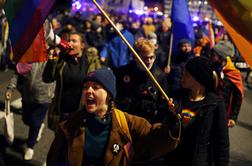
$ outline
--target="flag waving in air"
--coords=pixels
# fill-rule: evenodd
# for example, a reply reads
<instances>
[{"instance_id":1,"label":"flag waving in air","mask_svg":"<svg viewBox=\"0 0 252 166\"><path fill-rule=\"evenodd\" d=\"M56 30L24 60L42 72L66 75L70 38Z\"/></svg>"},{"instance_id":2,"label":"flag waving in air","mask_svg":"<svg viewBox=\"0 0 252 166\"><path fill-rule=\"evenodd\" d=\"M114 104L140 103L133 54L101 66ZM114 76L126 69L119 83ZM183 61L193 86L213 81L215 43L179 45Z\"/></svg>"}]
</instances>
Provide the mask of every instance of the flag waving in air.
<instances>
[{"instance_id":1,"label":"flag waving in air","mask_svg":"<svg viewBox=\"0 0 252 166\"><path fill-rule=\"evenodd\" d=\"M12 45L14 55L14 59L15 61L19 61L26 51L30 46L40 30L55 1L56 0L8 0L5 2L4 9L5 13L8 20L10 33L10 37Z\"/></svg>"},{"instance_id":2,"label":"flag waving in air","mask_svg":"<svg viewBox=\"0 0 252 166\"><path fill-rule=\"evenodd\" d=\"M184 38L189 39L191 42L193 46L194 44L194 40L195 38L193 26L191 18L187 4L187 0L173 0L172 6L171 17L172 24L173 42L172 52L174 53L177 51L178 41Z\"/></svg>"},{"instance_id":3,"label":"flag waving in air","mask_svg":"<svg viewBox=\"0 0 252 166\"><path fill-rule=\"evenodd\" d=\"M217 16L222 23L240 52L244 59L250 66L252 69L252 14L251 16L252 9L252 1L250 0L221 0L223 1L217 0L208 0L214 11Z\"/></svg>"}]
</instances>

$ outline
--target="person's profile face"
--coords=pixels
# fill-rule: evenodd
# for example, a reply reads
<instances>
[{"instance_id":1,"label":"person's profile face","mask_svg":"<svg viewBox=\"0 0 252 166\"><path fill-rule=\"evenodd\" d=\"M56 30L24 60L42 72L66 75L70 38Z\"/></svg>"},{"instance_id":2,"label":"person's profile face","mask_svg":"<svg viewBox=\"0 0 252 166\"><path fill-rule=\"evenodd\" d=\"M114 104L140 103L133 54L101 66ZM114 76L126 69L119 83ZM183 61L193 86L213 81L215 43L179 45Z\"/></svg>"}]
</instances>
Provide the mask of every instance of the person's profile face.
<instances>
[{"instance_id":1,"label":"person's profile face","mask_svg":"<svg viewBox=\"0 0 252 166\"><path fill-rule=\"evenodd\" d=\"M82 41L81 36L80 36L77 34L72 34L71 36L70 34L69 41L70 42L68 42L72 49L69 53L71 55L79 57L82 56L82 52L85 46L83 42Z\"/></svg>"},{"instance_id":2,"label":"person's profile face","mask_svg":"<svg viewBox=\"0 0 252 166\"><path fill-rule=\"evenodd\" d=\"M219 64L221 64L223 60L215 51L211 51L211 55L210 58L211 62Z\"/></svg>"}]
</instances>

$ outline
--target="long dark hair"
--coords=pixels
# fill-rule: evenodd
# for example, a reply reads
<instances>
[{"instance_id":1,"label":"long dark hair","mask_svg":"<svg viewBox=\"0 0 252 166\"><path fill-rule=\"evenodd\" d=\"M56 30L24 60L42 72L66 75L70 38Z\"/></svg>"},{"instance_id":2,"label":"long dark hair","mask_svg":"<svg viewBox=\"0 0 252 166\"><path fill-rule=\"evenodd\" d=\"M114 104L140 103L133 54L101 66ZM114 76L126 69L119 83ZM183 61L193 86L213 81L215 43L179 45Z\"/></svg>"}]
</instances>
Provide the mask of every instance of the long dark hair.
<instances>
[{"instance_id":1,"label":"long dark hair","mask_svg":"<svg viewBox=\"0 0 252 166\"><path fill-rule=\"evenodd\" d=\"M115 104L113 96L112 98L111 96L108 92L107 100L106 98L106 102L108 105L108 109L105 116L109 116L112 112L115 107Z\"/></svg>"}]
</instances>

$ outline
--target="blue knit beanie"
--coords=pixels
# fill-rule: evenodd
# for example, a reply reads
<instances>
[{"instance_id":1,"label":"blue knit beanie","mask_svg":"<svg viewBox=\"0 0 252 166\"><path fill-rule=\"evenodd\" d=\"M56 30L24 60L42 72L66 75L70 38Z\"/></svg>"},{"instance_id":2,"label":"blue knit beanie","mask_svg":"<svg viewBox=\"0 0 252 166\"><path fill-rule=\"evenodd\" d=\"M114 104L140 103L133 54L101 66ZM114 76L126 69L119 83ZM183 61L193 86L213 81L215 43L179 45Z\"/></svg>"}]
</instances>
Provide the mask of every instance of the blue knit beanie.
<instances>
[{"instance_id":1,"label":"blue knit beanie","mask_svg":"<svg viewBox=\"0 0 252 166\"><path fill-rule=\"evenodd\" d=\"M86 77L84 79L84 83L88 81L91 81L96 82L100 84L107 90L110 95L114 98L116 97L116 79L111 69L107 68L102 68L95 71L88 73Z\"/></svg>"}]
</instances>

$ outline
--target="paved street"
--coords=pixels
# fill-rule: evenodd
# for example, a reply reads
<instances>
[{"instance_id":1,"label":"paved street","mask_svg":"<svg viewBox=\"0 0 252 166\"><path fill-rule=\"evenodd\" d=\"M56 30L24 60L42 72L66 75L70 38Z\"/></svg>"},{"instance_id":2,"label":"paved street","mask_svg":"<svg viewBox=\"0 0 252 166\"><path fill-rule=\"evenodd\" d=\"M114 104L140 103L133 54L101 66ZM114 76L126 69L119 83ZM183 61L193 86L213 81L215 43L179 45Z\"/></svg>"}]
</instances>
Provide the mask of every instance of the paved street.
<instances>
[{"instance_id":1,"label":"paved street","mask_svg":"<svg viewBox=\"0 0 252 166\"><path fill-rule=\"evenodd\" d=\"M236 127L230 129L230 140L231 144L230 155L231 153L230 164L232 166L252 166L252 146L251 142L252 136L252 90L246 89L245 93L245 97L239 117L238 123ZM27 137L28 131L28 127L23 124L21 119L20 110L13 108L15 119L15 139L14 144L10 147L5 147L6 154L5 158L8 166L41 166L44 162L52 140L53 138L53 132L46 128L43 133L42 138L35 146L35 153L34 157L32 161L26 162L23 159L23 150L25 146L25 141ZM4 102L3 95L5 91L6 86L12 75L13 71L9 70L8 72L4 72L0 71L0 109L3 110ZM3 145L3 124L4 122L2 118L0 121L0 147L4 146ZM19 95L16 91L12 100L13 101L21 97Z\"/></svg>"}]
</instances>

